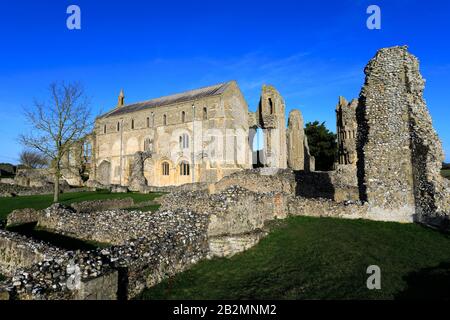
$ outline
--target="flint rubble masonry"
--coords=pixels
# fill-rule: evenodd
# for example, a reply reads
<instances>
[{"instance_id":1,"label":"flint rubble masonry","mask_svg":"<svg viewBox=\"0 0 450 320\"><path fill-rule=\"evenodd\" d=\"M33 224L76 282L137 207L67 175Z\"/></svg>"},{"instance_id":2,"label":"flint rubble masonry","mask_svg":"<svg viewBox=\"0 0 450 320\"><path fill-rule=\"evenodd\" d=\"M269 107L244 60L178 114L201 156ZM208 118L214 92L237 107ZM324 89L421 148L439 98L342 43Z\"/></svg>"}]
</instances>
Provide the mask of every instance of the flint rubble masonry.
<instances>
[{"instance_id":1,"label":"flint rubble masonry","mask_svg":"<svg viewBox=\"0 0 450 320\"><path fill-rule=\"evenodd\" d=\"M358 131L357 135L358 171L358 180L361 200L368 203L370 212L388 220L407 222L417 221L437 225L448 223L450 208L449 184L440 174L441 165L444 158L441 143L433 127L431 118L423 98L424 80L419 71L419 60L409 53L406 47L393 47L379 50L374 58L370 61L365 70L366 80L360 95L357 111Z\"/></svg>"}]
</instances>

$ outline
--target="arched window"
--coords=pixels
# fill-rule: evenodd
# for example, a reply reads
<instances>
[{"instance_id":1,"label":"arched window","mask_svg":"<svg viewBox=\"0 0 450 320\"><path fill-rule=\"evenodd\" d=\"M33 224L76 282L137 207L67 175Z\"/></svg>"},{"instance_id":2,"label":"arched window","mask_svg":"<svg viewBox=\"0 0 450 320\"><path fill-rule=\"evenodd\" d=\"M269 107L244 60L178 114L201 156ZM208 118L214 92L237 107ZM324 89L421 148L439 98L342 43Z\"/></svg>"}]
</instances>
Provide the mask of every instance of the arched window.
<instances>
[{"instance_id":1,"label":"arched window","mask_svg":"<svg viewBox=\"0 0 450 320\"><path fill-rule=\"evenodd\" d=\"M183 176L189 176L190 174L190 166L188 162L184 161L182 161L179 166L180 166L180 175Z\"/></svg>"},{"instance_id":2,"label":"arched window","mask_svg":"<svg viewBox=\"0 0 450 320\"><path fill-rule=\"evenodd\" d=\"M189 148L189 138L188 134L182 134L179 138L180 149L185 149Z\"/></svg>"},{"instance_id":3,"label":"arched window","mask_svg":"<svg viewBox=\"0 0 450 320\"><path fill-rule=\"evenodd\" d=\"M105 123L103 130L103 131L105 135L107 131L107 127Z\"/></svg>"},{"instance_id":4,"label":"arched window","mask_svg":"<svg viewBox=\"0 0 450 320\"><path fill-rule=\"evenodd\" d=\"M120 122L117 122L117 131L120 131Z\"/></svg>"},{"instance_id":5,"label":"arched window","mask_svg":"<svg viewBox=\"0 0 450 320\"><path fill-rule=\"evenodd\" d=\"M131 121L131 129L133 130L135 127L135 123L133 118Z\"/></svg>"},{"instance_id":6,"label":"arched window","mask_svg":"<svg viewBox=\"0 0 450 320\"><path fill-rule=\"evenodd\" d=\"M269 106L269 110L270 114L273 114L274 112L274 108L273 103L271 98L268 99Z\"/></svg>"},{"instance_id":7,"label":"arched window","mask_svg":"<svg viewBox=\"0 0 450 320\"><path fill-rule=\"evenodd\" d=\"M150 126L150 119L148 116L146 119L146 125L148 129Z\"/></svg>"},{"instance_id":8,"label":"arched window","mask_svg":"<svg viewBox=\"0 0 450 320\"><path fill-rule=\"evenodd\" d=\"M167 125L167 116L165 113L163 116L163 125Z\"/></svg>"},{"instance_id":9,"label":"arched window","mask_svg":"<svg viewBox=\"0 0 450 320\"><path fill-rule=\"evenodd\" d=\"M181 122L184 123L186 119L186 115L185 111L182 111L181 114Z\"/></svg>"},{"instance_id":10,"label":"arched window","mask_svg":"<svg viewBox=\"0 0 450 320\"><path fill-rule=\"evenodd\" d=\"M203 120L207 120L208 118L207 109L205 106L203 109Z\"/></svg>"},{"instance_id":11,"label":"arched window","mask_svg":"<svg viewBox=\"0 0 450 320\"><path fill-rule=\"evenodd\" d=\"M85 142L84 145L84 156L87 157L91 157L92 153L92 146L90 142Z\"/></svg>"},{"instance_id":12,"label":"arched window","mask_svg":"<svg viewBox=\"0 0 450 320\"><path fill-rule=\"evenodd\" d=\"M163 162L162 165L162 175L167 176L169 176L169 171L170 167L168 162Z\"/></svg>"}]
</instances>

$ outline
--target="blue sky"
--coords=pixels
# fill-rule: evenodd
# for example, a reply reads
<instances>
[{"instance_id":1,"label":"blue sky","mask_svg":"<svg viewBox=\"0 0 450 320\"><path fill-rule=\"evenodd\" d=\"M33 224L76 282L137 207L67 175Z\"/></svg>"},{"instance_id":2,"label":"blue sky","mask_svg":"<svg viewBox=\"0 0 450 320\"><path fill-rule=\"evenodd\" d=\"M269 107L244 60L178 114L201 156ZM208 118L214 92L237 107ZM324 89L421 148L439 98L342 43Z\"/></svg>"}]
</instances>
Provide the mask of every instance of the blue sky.
<instances>
[{"instance_id":1,"label":"blue sky","mask_svg":"<svg viewBox=\"0 0 450 320\"><path fill-rule=\"evenodd\" d=\"M288 110L296 108L301 110L306 121L324 120L331 130L335 130L334 108L340 94L350 99L358 96L364 79L363 68L379 48L406 44L421 61L421 70L427 81L425 95L436 129L444 145L446 160L450 162L450 127L448 105L450 98L450 49L448 16L450 12L450 1L405 1L348 0L334 1L247 1L243 0L211 1L148 1L60 0L20 1L2 2L0 20L0 32L2 43L0 53L0 162L15 162L22 147L17 143L17 136L27 129L22 113L23 106L31 106L34 98L44 99L49 82L58 80L81 81L91 99L91 105L95 113L108 110L116 104L119 91L124 88L127 102L138 101L234 79L238 81L252 111L256 108L262 84L274 84L285 98ZM366 26L366 8L371 4L379 4L382 14L382 30L368 30ZM81 7L81 30L71 31L66 28L66 9L71 3Z\"/></svg>"}]
</instances>

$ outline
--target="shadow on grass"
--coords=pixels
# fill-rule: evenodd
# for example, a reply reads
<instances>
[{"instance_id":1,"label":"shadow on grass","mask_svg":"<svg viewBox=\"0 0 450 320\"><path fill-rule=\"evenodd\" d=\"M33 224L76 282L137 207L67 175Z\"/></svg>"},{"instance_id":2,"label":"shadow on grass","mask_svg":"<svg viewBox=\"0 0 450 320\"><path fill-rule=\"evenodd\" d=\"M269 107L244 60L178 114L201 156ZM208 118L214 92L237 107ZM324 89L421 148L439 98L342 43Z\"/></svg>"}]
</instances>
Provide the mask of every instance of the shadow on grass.
<instances>
[{"instance_id":1,"label":"shadow on grass","mask_svg":"<svg viewBox=\"0 0 450 320\"><path fill-rule=\"evenodd\" d=\"M81 251L93 250L99 247L107 247L108 245L93 242L85 241L62 235L47 231L42 229L36 228L36 223L30 223L21 225L8 227L7 230L14 232L30 237L34 239L43 241L60 248L68 250L83 250Z\"/></svg>"},{"instance_id":2,"label":"shadow on grass","mask_svg":"<svg viewBox=\"0 0 450 320\"><path fill-rule=\"evenodd\" d=\"M407 288L403 291L396 295L395 299L403 300L404 299L425 299L429 300L433 299L450 300L450 262L442 262L436 267L425 268L415 272L413 272L405 276L404 279L407 283Z\"/></svg>"}]
</instances>

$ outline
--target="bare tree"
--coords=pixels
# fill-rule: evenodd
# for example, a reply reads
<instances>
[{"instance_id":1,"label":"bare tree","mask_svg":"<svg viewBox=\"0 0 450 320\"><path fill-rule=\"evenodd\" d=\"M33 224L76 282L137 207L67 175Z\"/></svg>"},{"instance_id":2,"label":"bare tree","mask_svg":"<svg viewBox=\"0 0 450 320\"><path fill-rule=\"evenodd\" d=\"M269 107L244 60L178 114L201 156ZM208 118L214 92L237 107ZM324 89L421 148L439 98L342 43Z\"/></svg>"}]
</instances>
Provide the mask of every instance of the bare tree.
<instances>
[{"instance_id":1,"label":"bare tree","mask_svg":"<svg viewBox=\"0 0 450 320\"><path fill-rule=\"evenodd\" d=\"M20 154L20 163L25 166L31 168L35 169L38 168L43 168L47 166L49 162L47 158L42 154L39 152L31 150L23 150Z\"/></svg>"},{"instance_id":2,"label":"bare tree","mask_svg":"<svg viewBox=\"0 0 450 320\"><path fill-rule=\"evenodd\" d=\"M90 118L91 114L88 107L89 103L82 87L77 83L67 84L63 82L50 84L49 88L50 98L45 102L40 102L35 100L32 109L25 109L25 116L32 128L31 132L28 134L21 135L19 139L24 146L37 150L49 159L52 172L54 176L54 202L59 202L59 184L63 162L63 158L80 138L86 135L91 126Z\"/></svg>"}]
</instances>

